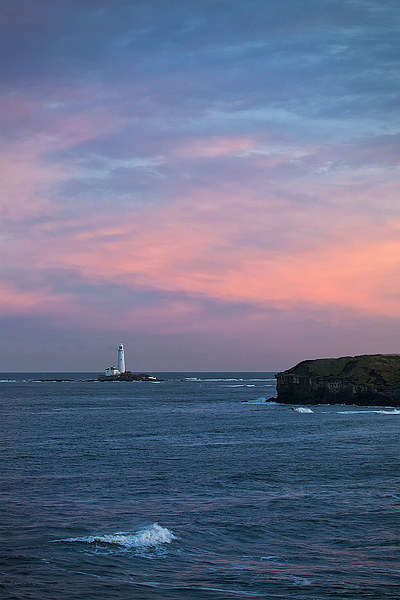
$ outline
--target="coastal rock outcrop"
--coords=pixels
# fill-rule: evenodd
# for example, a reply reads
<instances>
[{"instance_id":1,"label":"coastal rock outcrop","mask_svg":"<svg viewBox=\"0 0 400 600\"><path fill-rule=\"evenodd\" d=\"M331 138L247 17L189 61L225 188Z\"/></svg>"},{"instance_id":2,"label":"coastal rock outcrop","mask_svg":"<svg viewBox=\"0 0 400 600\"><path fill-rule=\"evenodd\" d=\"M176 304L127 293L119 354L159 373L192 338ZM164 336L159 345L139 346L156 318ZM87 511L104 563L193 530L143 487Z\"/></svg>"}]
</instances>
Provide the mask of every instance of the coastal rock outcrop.
<instances>
[{"instance_id":1,"label":"coastal rock outcrop","mask_svg":"<svg viewBox=\"0 0 400 600\"><path fill-rule=\"evenodd\" d=\"M140 374L135 374L130 371L125 371L124 373L120 373L115 375L111 375L99 374L98 377L98 381L160 381L155 377L151 375L142 373Z\"/></svg>"},{"instance_id":2,"label":"coastal rock outcrop","mask_svg":"<svg viewBox=\"0 0 400 600\"><path fill-rule=\"evenodd\" d=\"M276 374L278 402L293 404L351 404L367 406L400 406L400 354L377 354L350 357L330 358L303 361L294 367Z\"/></svg>"}]
</instances>

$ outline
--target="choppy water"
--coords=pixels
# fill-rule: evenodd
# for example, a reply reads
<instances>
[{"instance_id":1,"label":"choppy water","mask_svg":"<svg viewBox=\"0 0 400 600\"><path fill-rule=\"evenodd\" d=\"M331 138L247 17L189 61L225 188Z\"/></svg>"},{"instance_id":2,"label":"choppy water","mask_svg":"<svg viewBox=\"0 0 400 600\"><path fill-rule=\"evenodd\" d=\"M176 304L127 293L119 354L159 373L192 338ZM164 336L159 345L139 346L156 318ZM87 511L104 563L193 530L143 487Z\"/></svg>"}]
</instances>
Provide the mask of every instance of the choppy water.
<instances>
[{"instance_id":1,"label":"choppy water","mask_svg":"<svg viewBox=\"0 0 400 600\"><path fill-rule=\"evenodd\" d=\"M90 381L48 382L31 381L60 376L2 374L0 386L2 434L1 501L1 597L17 600L132 600L156 600L253 598L294 600L357 599L399 599L399 534L400 530L399 447L400 411L389 408L380 410L346 406L312 406L312 412L295 411L286 406L264 401L275 393L272 373L256 374L167 374L172 380L157 383L141 382L101 383ZM91 378L81 374L67 377L78 379Z\"/></svg>"}]
</instances>

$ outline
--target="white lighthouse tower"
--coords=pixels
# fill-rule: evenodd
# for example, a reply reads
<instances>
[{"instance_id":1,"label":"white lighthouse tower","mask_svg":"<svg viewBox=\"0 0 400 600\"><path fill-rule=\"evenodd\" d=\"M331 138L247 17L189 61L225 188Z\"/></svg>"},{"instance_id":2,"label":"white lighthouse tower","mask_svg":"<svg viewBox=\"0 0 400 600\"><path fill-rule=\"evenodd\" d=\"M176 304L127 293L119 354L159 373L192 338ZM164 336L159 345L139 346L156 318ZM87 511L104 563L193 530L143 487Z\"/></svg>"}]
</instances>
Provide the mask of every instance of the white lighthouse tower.
<instances>
[{"instance_id":1,"label":"white lighthouse tower","mask_svg":"<svg viewBox=\"0 0 400 600\"><path fill-rule=\"evenodd\" d=\"M122 343L120 343L118 350L118 370L121 374L125 372L125 365L124 348Z\"/></svg>"}]
</instances>

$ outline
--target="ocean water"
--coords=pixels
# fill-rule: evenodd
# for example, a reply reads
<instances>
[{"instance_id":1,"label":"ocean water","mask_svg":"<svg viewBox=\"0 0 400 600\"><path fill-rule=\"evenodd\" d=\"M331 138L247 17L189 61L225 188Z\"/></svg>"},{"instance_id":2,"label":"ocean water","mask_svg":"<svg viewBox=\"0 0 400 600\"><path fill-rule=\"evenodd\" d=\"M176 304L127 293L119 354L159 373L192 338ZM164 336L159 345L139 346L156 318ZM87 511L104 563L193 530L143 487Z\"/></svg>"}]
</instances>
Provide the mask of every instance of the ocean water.
<instances>
[{"instance_id":1,"label":"ocean water","mask_svg":"<svg viewBox=\"0 0 400 600\"><path fill-rule=\"evenodd\" d=\"M392 408L372 409L347 406L304 406L302 412L267 400L276 393L273 373L168 374L155 374L167 379L161 382L95 382L92 374L0 374L1 422L1 561L0 598L13 600L217 600L251 598L292 600L359 599L398 599L400 595L399 535L400 531L399 444L400 411ZM39 381L66 378L72 381Z\"/></svg>"}]
</instances>

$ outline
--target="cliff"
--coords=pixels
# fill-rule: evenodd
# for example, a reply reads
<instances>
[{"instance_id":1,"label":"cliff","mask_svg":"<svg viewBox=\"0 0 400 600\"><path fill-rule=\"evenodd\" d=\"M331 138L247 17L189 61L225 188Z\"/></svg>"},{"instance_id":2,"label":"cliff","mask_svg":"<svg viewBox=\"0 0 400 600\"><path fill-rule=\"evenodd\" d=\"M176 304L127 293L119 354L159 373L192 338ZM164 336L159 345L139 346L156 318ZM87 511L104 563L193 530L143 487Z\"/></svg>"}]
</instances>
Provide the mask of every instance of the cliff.
<instances>
[{"instance_id":1,"label":"cliff","mask_svg":"<svg viewBox=\"0 0 400 600\"><path fill-rule=\"evenodd\" d=\"M279 402L294 404L332 404L336 403L380 406L385 405L400 406L400 354L390 355L376 354L378 355L365 355L332 359L305 360L292 368L277 374L277 393Z\"/></svg>"}]
</instances>

